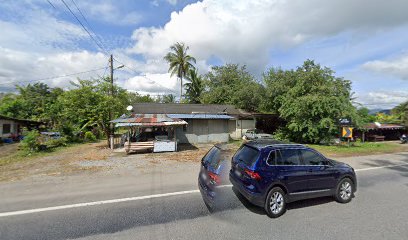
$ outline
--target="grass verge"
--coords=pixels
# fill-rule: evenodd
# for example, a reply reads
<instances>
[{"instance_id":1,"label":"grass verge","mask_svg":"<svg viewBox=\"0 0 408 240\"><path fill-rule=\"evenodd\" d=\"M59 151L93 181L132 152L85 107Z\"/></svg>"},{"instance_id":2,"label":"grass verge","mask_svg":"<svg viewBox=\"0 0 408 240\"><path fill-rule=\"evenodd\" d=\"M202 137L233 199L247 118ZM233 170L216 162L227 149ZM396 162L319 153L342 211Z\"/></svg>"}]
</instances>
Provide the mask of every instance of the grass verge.
<instances>
[{"instance_id":1,"label":"grass verge","mask_svg":"<svg viewBox=\"0 0 408 240\"><path fill-rule=\"evenodd\" d=\"M345 145L335 146L331 146L312 144L306 145L315 149L320 152L324 155L328 157L344 157L359 156L381 154L408 151L408 146L404 145L394 142L381 142L377 143L368 142L364 143L355 143L349 147Z\"/></svg>"},{"instance_id":2,"label":"grass verge","mask_svg":"<svg viewBox=\"0 0 408 240\"><path fill-rule=\"evenodd\" d=\"M305 144L308 146L315 149L320 152L324 155L328 157L346 157L359 156L381 154L392 153L408 151L408 144L401 144L398 142L368 142L364 143L354 143L349 147L346 145L333 145L329 146L327 145L309 144ZM242 140L231 140L229 143L239 147L243 142Z\"/></svg>"},{"instance_id":3,"label":"grass verge","mask_svg":"<svg viewBox=\"0 0 408 240\"><path fill-rule=\"evenodd\" d=\"M45 151L29 153L19 150L18 149L18 143L7 146L4 146L0 147L0 149L3 148L5 154L1 154L0 159L0 166L2 166L14 163L25 161L30 161L30 160L42 157L55 155L67 150L73 147L80 145L81 144L68 144L67 146L63 147L50 148Z\"/></svg>"}]
</instances>

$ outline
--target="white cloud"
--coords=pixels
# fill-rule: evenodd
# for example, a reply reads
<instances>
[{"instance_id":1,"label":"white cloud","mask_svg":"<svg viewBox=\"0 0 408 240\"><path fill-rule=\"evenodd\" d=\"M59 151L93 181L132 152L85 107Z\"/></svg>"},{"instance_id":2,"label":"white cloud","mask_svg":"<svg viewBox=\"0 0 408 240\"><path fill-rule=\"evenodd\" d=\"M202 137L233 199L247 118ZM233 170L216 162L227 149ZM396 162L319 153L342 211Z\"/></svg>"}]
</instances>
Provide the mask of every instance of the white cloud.
<instances>
[{"instance_id":1,"label":"white cloud","mask_svg":"<svg viewBox=\"0 0 408 240\"><path fill-rule=\"evenodd\" d=\"M0 48L0 88L8 88L17 84L28 84L31 80L63 75L99 68L107 66L107 59L102 53L91 53L87 51L74 52L52 53L44 54L46 53L37 54L20 51L12 50L4 48ZM70 85L69 81L74 80L78 77L85 79L91 77L95 77L95 74L103 75L104 70L98 70L100 71L84 74L79 74L75 76L52 79L41 81L48 84L52 87L69 87Z\"/></svg>"},{"instance_id":2,"label":"white cloud","mask_svg":"<svg viewBox=\"0 0 408 240\"><path fill-rule=\"evenodd\" d=\"M234 62L247 64L250 70L259 72L263 71L269 60L269 51L273 48L285 48L294 46L315 38L335 35L345 31L353 31L357 34L369 31L376 31L405 24L408 20L405 9L408 9L408 1L404 0L389 2L379 0L371 1L356 1L352 0L336 1L314 0L310 1L296 0L289 1L271 0L248 1L244 0L227 0L223 1L213 0L206 0L188 5L181 12L172 12L170 21L163 27L144 27L135 30L132 37L136 43L130 50L131 52L142 55L148 59L159 59L163 57L172 43L179 41L184 42L191 47L191 54L200 60L206 60L215 55L226 62Z\"/></svg>"},{"instance_id":3,"label":"white cloud","mask_svg":"<svg viewBox=\"0 0 408 240\"><path fill-rule=\"evenodd\" d=\"M36 11L22 10L25 16L18 20L12 21L8 21L0 20L0 29L2 29L2 33L0 37L0 46L15 49L27 51L47 52L69 48L77 48L79 42L87 36L79 26L65 21L58 20L49 13L41 10Z\"/></svg>"},{"instance_id":4,"label":"white cloud","mask_svg":"<svg viewBox=\"0 0 408 240\"><path fill-rule=\"evenodd\" d=\"M132 1L122 4L116 1L106 1L102 2L96 1L98 2L80 1L79 4L81 10L88 13L93 20L100 21L113 25L134 25L140 22L143 18L141 13L134 11L128 11L129 5L135 3Z\"/></svg>"},{"instance_id":5,"label":"white cloud","mask_svg":"<svg viewBox=\"0 0 408 240\"><path fill-rule=\"evenodd\" d=\"M405 80L408 80L408 54L406 54L396 58L388 60L380 60L370 61L364 64L363 63L363 68L369 70L386 74L391 74Z\"/></svg>"},{"instance_id":6,"label":"white cloud","mask_svg":"<svg viewBox=\"0 0 408 240\"><path fill-rule=\"evenodd\" d=\"M174 5L176 5L178 1L179 0L166 0L169 4Z\"/></svg>"},{"instance_id":7,"label":"white cloud","mask_svg":"<svg viewBox=\"0 0 408 240\"><path fill-rule=\"evenodd\" d=\"M52 12L42 9L32 1L20 2L19 1L12 4L6 4L1 6L1 10L8 14L8 17L0 18L0 27L5 34L1 34L0 39L0 91L8 91L12 90L15 84L27 84L32 80L69 74L103 67L107 65L107 58L100 53L94 53L83 50L79 47L82 41L86 39L88 42L88 37L79 26L69 22L57 19ZM53 79L43 81L53 87L68 87L70 80L75 80L77 76ZM79 77L87 78L96 74L94 74L80 74ZM103 70L96 73L103 74Z\"/></svg>"},{"instance_id":8,"label":"white cloud","mask_svg":"<svg viewBox=\"0 0 408 240\"><path fill-rule=\"evenodd\" d=\"M365 94L361 94L357 96L356 102L357 102L371 109L391 109L399 104L403 102L408 101L408 96L407 91L373 91Z\"/></svg>"},{"instance_id":9,"label":"white cloud","mask_svg":"<svg viewBox=\"0 0 408 240\"><path fill-rule=\"evenodd\" d=\"M137 91L143 94L152 94L156 93L165 94L171 94L178 95L177 89L179 91L180 86L180 82L178 81L176 77L170 77L170 74L167 73L163 74L147 74L144 76L136 76L128 79L123 83L123 87L129 90L133 91Z\"/></svg>"},{"instance_id":10,"label":"white cloud","mask_svg":"<svg viewBox=\"0 0 408 240\"><path fill-rule=\"evenodd\" d=\"M156 7L160 6L159 5L159 4L158 0L154 0L150 2L150 4Z\"/></svg>"}]
</instances>

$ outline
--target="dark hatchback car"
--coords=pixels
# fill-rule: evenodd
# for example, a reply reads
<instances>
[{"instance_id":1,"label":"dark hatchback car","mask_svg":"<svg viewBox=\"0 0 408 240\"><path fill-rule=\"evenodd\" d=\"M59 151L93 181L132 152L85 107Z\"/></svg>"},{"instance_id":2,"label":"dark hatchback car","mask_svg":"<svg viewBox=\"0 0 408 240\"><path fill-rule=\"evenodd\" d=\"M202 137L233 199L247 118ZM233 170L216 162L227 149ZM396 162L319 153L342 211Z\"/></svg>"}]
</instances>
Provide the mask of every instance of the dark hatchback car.
<instances>
[{"instance_id":1,"label":"dark hatchback car","mask_svg":"<svg viewBox=\"0 0 408 240\"><path fill-rule=\"evenodd\" d=\"M229 164L229 159L231 155L228 156L228 152L224 145L217 144L208 151L201 161L201 165L200 172L198 178L198 186L204 201L207 206L210 210L216 210L218 202L222 201L222 194L220 194L222 190L220 188L229 184L228 175L230 167Z\"/></svg>"},{"instance_id":2,"label":"dark hatchback car","mask_svg":"<svg viewBox=\"0 0 408 240\"><path fill-rule=\"evenodd\" d=\"M231 167L229 178L234 187L247 199L255 205L264 207L268 216L275 218L281 216L286 210L286 204L294 201L311 198L327 196L334 196L337 202L344 203L350 202L356 191L357 184L354 169L347 164L335 161L327 158L315 150L300 144L286 144L276 141L253 141L242 145L232 158Z\"/></svg>"}]
</instances>

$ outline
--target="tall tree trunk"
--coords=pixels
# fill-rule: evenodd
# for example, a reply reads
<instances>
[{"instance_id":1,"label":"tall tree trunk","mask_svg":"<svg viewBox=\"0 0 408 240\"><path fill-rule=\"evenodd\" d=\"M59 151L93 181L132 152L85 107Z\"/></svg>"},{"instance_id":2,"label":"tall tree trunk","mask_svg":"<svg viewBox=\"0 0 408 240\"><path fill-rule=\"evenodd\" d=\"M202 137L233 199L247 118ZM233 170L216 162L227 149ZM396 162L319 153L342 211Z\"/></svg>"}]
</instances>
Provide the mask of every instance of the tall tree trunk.
<instances>
[{"instance_id":1,"label":"tall tree trunk","mask_svg":"<svg viewBox=\"0 0 408 240\"><path fill-rule=\"evenodd\" d=\"M182 101L182 95L183 83L183 79L181 75L180 79L181 83L180 94L180 99L179 103L183 102Z\"/></svg>"},{"instance_id":2,"label":"tall tree trunk","mask_svg":"<svg viewBox=\"0 0 408 240\"><path fill-rule=\"evenodd\" d=\"M109 140L110 134L110 128L105 126L103 122L99 122L97 123L105 134L105 135L107 138L107 145L109 148L110 144L110 138Z\"/></svg>"}]
</instances>

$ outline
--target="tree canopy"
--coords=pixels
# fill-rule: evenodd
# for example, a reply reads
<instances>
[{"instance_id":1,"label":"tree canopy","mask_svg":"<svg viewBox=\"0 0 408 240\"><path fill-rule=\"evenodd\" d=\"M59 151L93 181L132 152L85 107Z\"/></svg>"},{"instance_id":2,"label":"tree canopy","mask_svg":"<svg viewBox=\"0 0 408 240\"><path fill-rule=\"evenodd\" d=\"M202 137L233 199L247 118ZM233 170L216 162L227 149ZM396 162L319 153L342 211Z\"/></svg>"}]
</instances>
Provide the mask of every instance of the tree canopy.
<instances>
[{"instance_id":1,"label":"tree canopy","mask_svg":"<svg viewBox=\"0 0 408 240\"><path fill-rule=\"evenodd\" d=\"M186 77L188 81L185 85L186 89L186 99L187 99L189 103L201 103L201 96L204 89L204 83L202 77L198 73L196 69L190 69Z\"/></svg>"},{"instance_id":2,"label":"tree canopy","mask_svg":"<svg viewBox=\"0 0 408 240\"><path fill-rule=\"evenodd\" d=\"M25 86L16 86L18 93L16 94L10 93L5 95L0 101L0 114L12 117L23 119L30 119L40 121L49 121L50 123L54 123L56 119L54 108L54 104L55 104L60 94L62 94L63 90L59 88L54 88L52 89L47 85L43 83L36 83L34 84L29 84Z\"/></svg>"},{"instance_id":3,"label":"tree canopy","mask_svg":"<svg viewBox=\"0 0 408 240\"><path fill-rule=\"evenodd\" d=\"M250 111L257 111L263 95L264 89L262 85L256 81L254 77L247 71L245 66L240 66L237 64L228 64L223 66L213 66L208 74L205 75L205 89L202 95L202 102L206 103L221 104L231 104L236 106L236 107Z\"/></svg>"},{"instance_id":4,"label":"tree canopy","mask_svg":"<svg viewBox=\"0 0 408 240\"><path fill-rule=\"evenodd\" d=\"M398 121L406 126L408 126L408 101L407 101L405 102L404 102L395 107L392 111L393 114L395 114L396 118L400 120Z\"/></svg>"},{"instance_id":5,"label":"tree canopy","mask_svg":"<svg viewBox=\"0 0 408 240\"><path fill-rule=\"evenodd\" d=\"M323 140L327 140L339 131L338 119L346 117L356 119L356 111L351 102L351 82L334 76L334 72L330 69L316 64L311 60L306 60L303 65L294 70L284 70L272 68L264 74L264 81L266 88L266 97L263 106L264 110L278 113L283 120L287 122L286 126L282 127L279 133L284 137L296 142L306 142L317 143Z\"/></svg>"}]
</instances>

